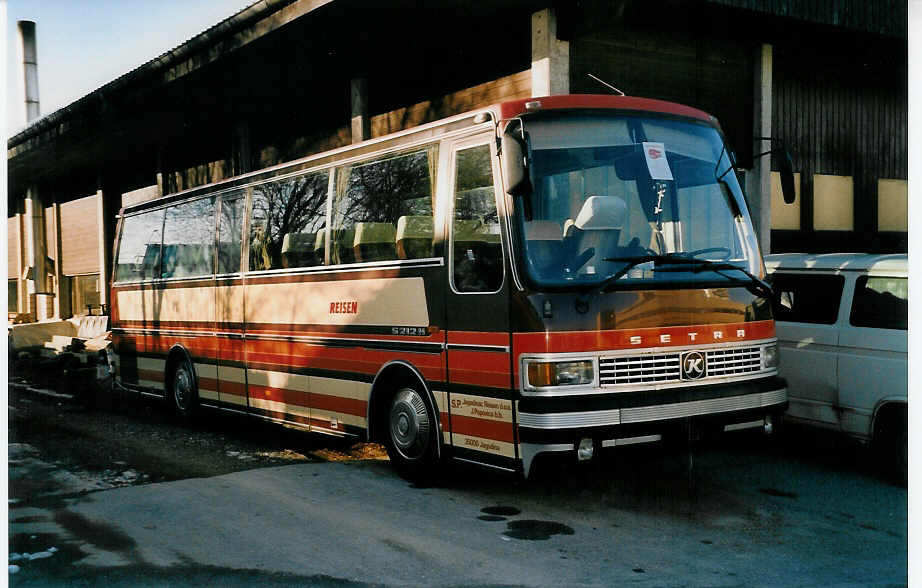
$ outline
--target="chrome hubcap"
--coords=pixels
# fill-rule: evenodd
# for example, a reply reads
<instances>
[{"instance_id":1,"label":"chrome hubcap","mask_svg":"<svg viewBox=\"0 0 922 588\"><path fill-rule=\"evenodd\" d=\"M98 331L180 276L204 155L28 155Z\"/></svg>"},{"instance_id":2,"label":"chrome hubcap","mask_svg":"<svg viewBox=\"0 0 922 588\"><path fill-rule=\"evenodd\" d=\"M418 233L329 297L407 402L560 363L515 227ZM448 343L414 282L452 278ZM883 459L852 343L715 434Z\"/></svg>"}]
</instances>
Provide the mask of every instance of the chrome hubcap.
<instances>
[{"instance_id":1,"label":"chrome hubcap","mask_svg":"<svg viewBox=\"0 0 922 588\"><path fill-rule=\"evenodd\" d=\"M174 384L174 395L177 406L183 409L187 409L192 395L192 377L185 365L178 367L175 373Z\"/></svg>"},{"instance_id":2,"label":"chrome hubcap","mask_svg":"<svg viewBox=\"0 0 922 588\"><path fill-rule=\"evenodd\" d=\"M390 437L394 447L401 456L409 460L415 460L425 456L430 440L430 421L425 402L415 390L405 388L397 392L391 405L389 424Z\"/></svg>"}]
</instances>

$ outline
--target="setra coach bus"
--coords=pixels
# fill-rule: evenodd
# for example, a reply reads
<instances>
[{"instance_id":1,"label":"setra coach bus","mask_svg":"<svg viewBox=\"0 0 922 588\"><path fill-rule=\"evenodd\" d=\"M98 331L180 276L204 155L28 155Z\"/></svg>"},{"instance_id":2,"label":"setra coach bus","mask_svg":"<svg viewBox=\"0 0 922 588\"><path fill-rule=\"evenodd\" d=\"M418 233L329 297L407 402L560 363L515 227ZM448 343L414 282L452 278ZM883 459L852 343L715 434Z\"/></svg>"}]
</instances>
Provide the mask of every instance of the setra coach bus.
<instances>
[{"instance_id":1,"label":"setra coach bus","mask_svg":"<svg viewBox=\"0 0 922 588\"><path fill-rule=\"evenodd\" d=\"M690 427L718 431L760 427L766 430L787 406L786 385L777 375L778 349L762 259L732 159L716 119L697 109L661 101L619 96L571 95L512 101L122 209L119 219L111 302L115 381L124 388L163 398L185 418L203 407L234 411L316 432L382 442L401 475L422 478L444 459L463 460L528 475L536 456L553 451L586 461L616 446L658 441Z\"/></svg>"}]
</instances>

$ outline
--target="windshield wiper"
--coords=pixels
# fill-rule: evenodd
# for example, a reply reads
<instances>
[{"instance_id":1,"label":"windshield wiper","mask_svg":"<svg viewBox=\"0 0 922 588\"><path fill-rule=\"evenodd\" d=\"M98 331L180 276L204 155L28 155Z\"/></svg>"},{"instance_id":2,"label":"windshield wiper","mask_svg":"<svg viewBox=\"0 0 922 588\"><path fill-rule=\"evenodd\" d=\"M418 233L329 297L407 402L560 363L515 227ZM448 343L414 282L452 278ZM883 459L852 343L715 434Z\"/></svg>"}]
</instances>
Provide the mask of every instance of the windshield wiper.
<instances>
[{"instance_id":1,"label":"windshield wiper","mask_svg":"<svg viewBox=\"0 0 922 588\"><path fill-rule=\"evenodd\" d=\"M750 292L771 299L774 295L773 291L770 285L745 269L734 264L726 262L718 262L689 258L684 258L690 261L693 266L690 270L694 273L699 273L703 271L712 271L737 283L744 285ZM745 275L749 280L737 278L724 274L723 271L732 270L737 271ZM684 268L675 267L671 268L661 268L660 271L685 271Z\"/></svg>"},{"instance_id":2,"label":"windshield wiper","mask_svg":"<svg viewBox=\"0 0 922 588\"><path fill-rule=\"evenodd\" d=\"M737 283L744 285L752 292L770 298L774 295L770 285L741 267L727 262L717 262L691 257L687 254L671 253L673 254L650 254L633 257L616 257L604 258L605 261L618 262L625 262L624 266L591 289L587 293L603 292L612 284L628 273L632 268L645 263L663 264L667 267L655 268L655 271L690 271L697 274L703 271L712 271ZM732 270L743 273L749 280L744 280L727 275L722 272Z\"/></svg>"}]
</instances>

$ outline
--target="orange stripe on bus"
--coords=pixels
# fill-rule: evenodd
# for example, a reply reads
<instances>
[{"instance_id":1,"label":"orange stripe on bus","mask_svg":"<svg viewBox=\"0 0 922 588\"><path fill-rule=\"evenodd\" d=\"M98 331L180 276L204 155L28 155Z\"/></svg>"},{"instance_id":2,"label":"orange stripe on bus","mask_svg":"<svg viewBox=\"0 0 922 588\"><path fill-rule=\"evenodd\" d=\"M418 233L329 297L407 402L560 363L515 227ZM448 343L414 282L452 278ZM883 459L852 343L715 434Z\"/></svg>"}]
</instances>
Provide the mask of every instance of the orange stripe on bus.
<instances>
[{"instance_id":1,"label":"orange stripe on bus","mask_svg":"<svg viewBox=\"0 0 922 588\"><path fill-rule=\"evenodd\" d=\"M362 417L364 418L367 413L367 402L362 400L321 394L310 392L310 406L312 409L325 410Z\"/></svg>"},{"instance_id":2,"label":"orange stripe on bus","mask_svg":"<svg viewBox=\"0 0 922 588\"><path fill-rule=\"evenodd\" d=\"M452 427L452 433L479 437L499 441L513 443L514 439L512 423L506 422L489 420L472 417L456 415L452 415L451 419Z\"/></svg>"},{"instance_id":3,"label":"orange stripe on bus","mask_svg":"<svg viewBox=\"0 0 922 588\"><path fill-rule=\"evenodd\" d=\"M159 382L164 382L164 376L162 372L158 370L154 370L138 369L137 371L138 379Z\"/></svg>"},{"instance_id":4,"label":"orange stripe on bus","mask_svg":"<svg viewBox=\"0 0 922 588\"><path fill-rule=\"evenodd\" d=\"M309 401L309 395L304 392L279 388L272 388L250 384L248 387L250 399L260 399L287 404L310 408Z\"/></svg>"},{"instance_id":5,"label":"orange stripe on bus","mask_svg":"<svg viewBox=\"0 0 922 588\"><path fill-rule=\"evenodd\" d=\"M775 336L774 320L739 323L713 324L601 331L594 331L519 333L512 335L516 353L537 353L584 352L661 347L683 346L720 343L727 343L770 338Z\"/></svg>"},{"instance_id":6,"label":"orange stripe on bus","mask_svg":"<svg viewBox=\"0 0 922 588\"><path fill-rule=\"evenodd\" d=\"M508 388L510 384L510 367L509 354L504 352L458 351L452 351L449 373L449 379L454 384L463 384L495 388Z\"/></svg>"},{"instance_id":7,"label":"orange stripe on bus","mask_svg":"<svg viewBox=\"0 0 922 588\"><path fill-rule=\"evenodd\" d=\"M247 388L245 384L223 379L221 379L219 383L219 390L220 394L228 394L243 397L247 397Z\"/></svg>"}]
</instances>

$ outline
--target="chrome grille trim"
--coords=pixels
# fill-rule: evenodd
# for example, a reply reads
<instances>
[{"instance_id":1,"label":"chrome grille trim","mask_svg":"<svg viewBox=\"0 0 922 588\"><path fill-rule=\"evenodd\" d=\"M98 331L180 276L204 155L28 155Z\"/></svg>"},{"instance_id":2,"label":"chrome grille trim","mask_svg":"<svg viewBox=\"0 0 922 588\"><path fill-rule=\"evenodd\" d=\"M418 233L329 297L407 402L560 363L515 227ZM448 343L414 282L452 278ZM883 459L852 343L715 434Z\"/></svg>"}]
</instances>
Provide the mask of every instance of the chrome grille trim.
<instances>
[{"instance_id":1,"label":"chrome grille trim","mask_svg":"<svg viewBox=\"0 0 922 588\"><path fill-rule=\"evenodd\" d=\"M519 412L519 426L542 429L557 429L615 425L681 418L726 412L763 408L784 403L787 399L786 387L773 391L719 398L650 406L597 411L541 414Z\"/></svg>"},{"instance_id":2,"label":"chrome grille trim","mask_svg":"<svg viewBox=\"0 0 922 588\"><path fill-rule=\"evenodd\" d=\"M733 411L761 408L786 402L787 392L786 387L775 391L724 398L719 398L681 403L622 409L621 423L634 423L687 417Z\"/></svg>"},{"instance_id":3,"label":"chrome grille trim","mask_svg":"<svg viewBox=\"0 0 922 588\"><path fill-rule=\"evenodd\" d=\"M607 386L631 384L666 383L676 383L686 381L681 378L681 357L687 350L631 355L622 355L599 358L600 385ZM762 347L758 345L741 347L719 348L704 350L707 368L706 376L697 380L686 380L696 382L735 375L745 375L762 371Z\"/></svg>"},{"instance_id":4,"label":"chrome grille trim","mask_svg":"<svg viewBox=\"0 0 922 588\"><path fill-rule=\"evenodd\" d=\"M540 414L528 413L519 413L519 425L524 427L552 429L563 428L575 428L592 426L620 424L620 409L596 411Z\"/></svg>"}]
</instances>

